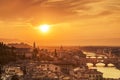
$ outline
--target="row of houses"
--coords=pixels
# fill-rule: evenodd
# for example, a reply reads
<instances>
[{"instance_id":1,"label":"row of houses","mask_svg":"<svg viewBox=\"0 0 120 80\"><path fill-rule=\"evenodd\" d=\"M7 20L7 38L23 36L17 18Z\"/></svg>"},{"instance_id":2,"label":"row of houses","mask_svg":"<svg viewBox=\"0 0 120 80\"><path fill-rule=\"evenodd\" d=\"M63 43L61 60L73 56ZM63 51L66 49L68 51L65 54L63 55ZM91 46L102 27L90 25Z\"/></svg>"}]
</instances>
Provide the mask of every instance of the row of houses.
<instances>
[{"instance_id":1,"label":"row of houses","mask_svg":"<svg viewBox=\"0 0 120 80\"><path fill-rule=\"evenodd\" d=\"M10 77L14 75L18 75L23 77L22 80L102 80L103 78L103 73L100 72L95 69L89 69L87 68L89 67L85 66L72 67L72 64L67 64L69 63L64 64L64 63L62 64L58 62L58 64L54 63L46 62L48 63L44 62L43 63L35 62L31 62L33 63L28 62L23 66L27 66L25 68L26 73L24 75L24 72L20 67L22 67L22 63L21 66L19 64L19 68L18 66L7 66L4 68L5 70L4 76L6 73L6 75L10 75L8 76Z\"/></svg>"}]
</instances>

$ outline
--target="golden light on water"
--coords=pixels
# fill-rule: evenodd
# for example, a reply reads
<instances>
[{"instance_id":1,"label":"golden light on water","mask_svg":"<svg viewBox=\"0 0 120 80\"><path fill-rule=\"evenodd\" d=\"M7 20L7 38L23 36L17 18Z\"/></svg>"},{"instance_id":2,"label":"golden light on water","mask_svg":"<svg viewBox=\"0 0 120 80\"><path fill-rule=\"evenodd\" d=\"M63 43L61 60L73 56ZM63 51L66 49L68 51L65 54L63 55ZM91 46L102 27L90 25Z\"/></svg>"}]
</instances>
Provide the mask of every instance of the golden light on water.
<instances>
[{"instance_id":1,"label":"golden light on water","mask_svg":"<svg viewBox=\"0 0 120 80\"><path fill-rule=\"evenodd\" d=\"M41 32L45 33L49 31L50 27L50 25L46 24L42 24L44 25L41 25L38 27Z\"/></svg>"}]
</instances>

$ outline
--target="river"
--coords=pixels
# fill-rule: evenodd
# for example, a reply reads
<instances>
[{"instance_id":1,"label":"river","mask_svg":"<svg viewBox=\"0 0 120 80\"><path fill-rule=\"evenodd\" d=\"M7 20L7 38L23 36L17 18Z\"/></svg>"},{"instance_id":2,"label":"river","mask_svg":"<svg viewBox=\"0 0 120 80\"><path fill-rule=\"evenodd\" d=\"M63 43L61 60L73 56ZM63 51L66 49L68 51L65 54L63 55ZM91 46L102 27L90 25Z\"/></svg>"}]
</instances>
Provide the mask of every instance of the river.
<instances>
[{"instance_id":1,"label":"river","mask_svg":"<svg viewBox=\"0 0 120 80\"><path fill-rule=\"evenodd\" d=\"M88 67L93 69L97 69L99 71L103 73L103 77L106 78L117 78L115 79L120 78L120 70L116 69L114 65L112 64L107 65L110 67L104 67L105 64L101 63L99 63L98 62L97 67L92 67L94 66L90 63L87 63ZM95 58L96 54L94 53L89 52L85 52L83 53L87 55L88 58L88 56L92 56L92 58ZM100 55L100 59L102 56L106 57L104 55Z\"/></svg>"}]
</instances>

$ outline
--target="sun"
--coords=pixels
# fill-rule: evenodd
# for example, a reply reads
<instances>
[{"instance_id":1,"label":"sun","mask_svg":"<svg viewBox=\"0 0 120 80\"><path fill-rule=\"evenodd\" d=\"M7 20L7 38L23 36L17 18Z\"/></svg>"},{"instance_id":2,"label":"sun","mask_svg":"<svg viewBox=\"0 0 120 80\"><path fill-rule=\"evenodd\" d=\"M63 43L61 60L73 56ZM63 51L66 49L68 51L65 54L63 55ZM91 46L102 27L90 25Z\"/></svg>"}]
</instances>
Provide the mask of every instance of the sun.
<instances>
[{"instance_id":1,"label":"sun","mask_svg":"<svg viewBox=\"0 0 120 80\"><path fill-rule=\"evenodd\" d=\"M48 32L50 27L50 25L46 24L41 25L39 26L39 30L44 33Z\"/></svg>"}]
</instances>

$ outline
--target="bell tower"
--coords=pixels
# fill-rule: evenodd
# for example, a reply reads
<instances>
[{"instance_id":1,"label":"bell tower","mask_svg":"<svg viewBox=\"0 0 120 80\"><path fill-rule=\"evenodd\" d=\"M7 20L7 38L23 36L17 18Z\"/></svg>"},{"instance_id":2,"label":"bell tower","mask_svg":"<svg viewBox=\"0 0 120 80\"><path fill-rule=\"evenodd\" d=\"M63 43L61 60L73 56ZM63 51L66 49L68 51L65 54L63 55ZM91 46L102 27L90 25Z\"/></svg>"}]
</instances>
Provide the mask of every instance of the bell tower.
<instances>
[{"instance_id":1,"label":"bell tower","mask_svg":"<svg viewBox=\"0 0 120 80\"><path fill-rule=\"evenodd\" d=\"M34 41L33 46L33 59L37 58L38 50L36 47L36 43Z\"/></svg>"},{"instance_id":2,"label":"bell tower","mask_svg":"<svg viewBox=\"0 0 120 80\"><path fill-rule=\"evenodd\" d=\"M37 48L36 47L36 43L34 41L33 45L33 49Z\"/></svg>"}]
</instances>

